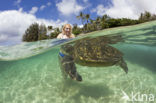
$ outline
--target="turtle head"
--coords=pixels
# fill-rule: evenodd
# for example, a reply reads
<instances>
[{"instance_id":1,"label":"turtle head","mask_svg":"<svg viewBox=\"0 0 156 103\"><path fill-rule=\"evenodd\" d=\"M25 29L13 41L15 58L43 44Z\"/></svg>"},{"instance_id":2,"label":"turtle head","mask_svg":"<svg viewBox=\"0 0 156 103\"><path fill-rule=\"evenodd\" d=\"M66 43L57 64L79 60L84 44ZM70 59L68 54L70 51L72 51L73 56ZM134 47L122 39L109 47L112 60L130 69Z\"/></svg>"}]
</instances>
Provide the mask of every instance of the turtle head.
<instances>
[{"instance_id":1,"label":"turtle head","mask_svg":"<svg viewBox=\"0 0 156 103\"><path fill-rule=\"evenodd\" d=\"M61 46L61 52L63 52L65 54L69 55L73 55L73 53L74 47L72 45L68 44L65 44Z\"/></svg>"}]
</instances>

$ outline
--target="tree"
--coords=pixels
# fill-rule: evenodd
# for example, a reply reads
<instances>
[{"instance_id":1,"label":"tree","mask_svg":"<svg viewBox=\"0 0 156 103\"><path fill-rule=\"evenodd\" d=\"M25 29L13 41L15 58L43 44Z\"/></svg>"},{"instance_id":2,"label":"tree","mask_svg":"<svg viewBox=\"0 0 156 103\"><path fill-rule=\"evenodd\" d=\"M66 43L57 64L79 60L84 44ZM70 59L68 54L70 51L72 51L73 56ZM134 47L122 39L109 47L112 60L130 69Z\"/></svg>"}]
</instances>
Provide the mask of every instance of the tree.
<instances>
[{"instance_id":1,"label":"tree","mask_svg":"<svg viewBox=\"0 0 156 103\"><path fill-rule=\"evenodd\" d=\"M85 18L87 20L87 24L90 18L90 15L88 13L87 15L86 13Z\"/></svg>"},{"instance_id":2,"label":"tree","mask_svg":"<svg viewBox=\"0 0 156 103\"><path fill-rule=\"evenodd\" d=\"M145 15L144 13L146 20L150 20L151 15L150 12L145 11Z\"/></svg>"},{"instance_id":3,"label":"tree","mask_svg":"<svg viewBox=\"0 0 156 103\"><path fill-rule=\"evenodd\" d=\"M155 16L153 15L149 12L145 11L143 14L142 12L139 18L139 21L142 22L144 22L154 20L153 17Z\"/></svg>"},{"instance_id":4,"label":"tree","mask_svg":"<svg viewBox=\"0 0 156 103\"><path fill-rule=\"evenodd\" d=\"M48 26L48 30L53 30L53 26Z\"/></svg>"},{"instance_id":5,"label":"tree","mask_svg":"<svg viewBox=\"0 0 156 103\"><path fill-rule=\"evenodd\" d=\"M96 30L101 30L102 29L101 22L102 21L100 17L97 17L96 20Z\"/></svg>"},{"instance_id":6,"label":"tree","mask_svg":"<svg viewBox=\"0 0 156 103\"><path fill-rule=\"evenodd\" d=\"M37 23L33 23L33 24L29 26L29 27L25 32L23 36L23 39L21 40L29 42L33 41L37 41L38 39L39 29L39 25Z\"/></svg>"},{"instance_id":7,"label":"tree","mask_svg":"<svg viewBox=\"0 0 156 103\"><path fill-rule=\"evenodd\" d=\"M59 33L61 33L60 29L59 28L55 28L54 31L55 32L51 32L50 37L52 39L57 37Z\"/></svg>"},{"instance_id":8,"label":"tree","mask_svg":"<svg viewBox=\"0 0 156 103\"><path fill-rule=\"evenodd\" d=\"M156 14L152 15L151 20L156 20L156 15L154 15Z\"/></svg>"},{"instance_id":9,"label":"tree","mask_svg":"<svg viewBox=\"0 0 156 103\"><path fill-rule=\"evenodd\" d=\"M96 21L91 19L90 20L91 25L90 23L89 25L90 31L95 31L96 29Z\"/></svg>"},{"instance_id":10,"label":"tree","mask_svg":"<svg viewBox=\"0 0 156 103\"><path fill-rule=\"evenodd\" d=\"M140 22L143 22L144 16L144 15L145 14L141 13L139 18Z\"/></svg>"},{"instance_id":11,"label":"tree","mask_svg":"<svg viewBox=\"0 0 156 103\"><path fill-rule=\"evenodd\" d=\"M47 33L47 29L45 25L43 24L42 23L39 27L38 40L43 40L48 38Z\"/></svg>"},{"instance_id":12,"label":"tree","mask_svg":"<svg viewBox=\"0 0 156 103\"><path fill-rule=\"evenodd\" d=\"M77 24L73 24L72 33L76 35L80 34L81 32L81 28L78 27Z\"/></svg>"},{"instance_id":13,"label":"tree","mask_svg":"<svg viewBox=\"0 0 156 103\"><path fill-rule=\"evenodd\" d=\"M80 14L76 17L80 20L81 20L82 25L84 25L85 16L81 11Z\"/></svg>"},{"instance_id":14,"label":"tree","mask_svg":"<svg viewBox=\"0 0 156 103\"><path fill-rule=\"evenodd\" d=\"M85 32L86 32L90 31L88 29L88 25L90 17L90 15L89 14L85 14L85 20L87 21L87 25L86 23L84 27L86 26Z\"/></svg>"}]
</instances>

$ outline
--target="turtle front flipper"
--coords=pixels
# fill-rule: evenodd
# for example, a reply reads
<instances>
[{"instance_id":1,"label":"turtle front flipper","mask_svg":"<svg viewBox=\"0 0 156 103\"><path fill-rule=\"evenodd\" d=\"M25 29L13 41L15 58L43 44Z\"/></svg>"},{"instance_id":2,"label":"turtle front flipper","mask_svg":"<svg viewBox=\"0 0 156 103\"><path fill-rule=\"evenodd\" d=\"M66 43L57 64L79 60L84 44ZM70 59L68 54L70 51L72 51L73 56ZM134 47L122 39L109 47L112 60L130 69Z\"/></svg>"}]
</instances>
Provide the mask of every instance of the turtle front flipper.
<instances>
[{"instance_id":1,"label":"turtle front flipper","mask_svg":"<svg viewBox=\"0 0 156 103\"><path fill-rule=\"evenodd\" d=\"M75 64L72 60L71 62L67 62L66 67L65 65L65 70L68 75L69 75L71 79L79 81L82 81L82 79L81 75L77 72Z\"/></svg>"},{"instance_id":2,"label":"turtle front flipper","mask_svg":"<svg viewBox=\"0 0 156 103\"><path fill-rule=\"evenodd\" d=\"M61 66L62 64L62 68L66 74L70 76L71 79L79 81L83 81L82 80L81 74L80 76L78 72L77 72L73 57L68 55L65 55L62 59Z\"/></svg>"},{"instance_id":3,"label":"turtle front flipper","mask_svg":"<svg viewBox=\"0 0 156 103\"><path fill-rule=\"evenodd\" d=\"M79 73L75 70L71 70L69 74L70 78L74 80L81 81L82 81L82 78L80 74L79 76Z\"/></svg>"},{"instance_id":4,"label":"turtle front flipper","mask_svg":"<svg viewBox=\"0 0 156 103\"><path fill-rule=\"evenodd\" d=\"M119 61L119 65L126 73L127 75L128 72L128 68L126 63L122 58L120 62Z\"/></svg>"}]
</instances>

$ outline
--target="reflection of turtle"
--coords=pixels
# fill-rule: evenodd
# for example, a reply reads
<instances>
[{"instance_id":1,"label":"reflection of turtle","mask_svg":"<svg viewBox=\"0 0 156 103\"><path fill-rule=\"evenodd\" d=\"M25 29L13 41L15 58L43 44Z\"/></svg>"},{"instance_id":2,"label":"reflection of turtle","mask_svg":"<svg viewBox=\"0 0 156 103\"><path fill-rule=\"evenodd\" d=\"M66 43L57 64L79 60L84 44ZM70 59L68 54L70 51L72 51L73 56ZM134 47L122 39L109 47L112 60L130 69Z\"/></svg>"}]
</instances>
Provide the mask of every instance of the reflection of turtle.
<instances>
[{"instance_id":1,"label":"reflection of turtle","mask_svg":"<svg viewBox=\"0 0 156 103\"><path fill-rule=\"evenodd\" d=\"M120 66L126 73L128 72L128 68L127 65L123 59L123 55L120 51L113 47L107 44L111 42L110 41L114 40L115 37L111 39L108 37L105 38L104 36L102 37L92 38L82 39L77 41L73 44L66 44L61 47L61 51L60 53L65 56L68 57L72 58L72 60L71 61L69 60L63 59L65 64L70 62L73 66L74 64L74 68L72 65L71 68L68 64L68 67L61 67L65 70L71 71L74 70L76 75L76 73L78 74L79 77L76 76L72 76L72 80L74 77L77 81L80 76L81 77L77 72L74 62L80 64L80 65L91 66L111 66L116 64ZM65 72L71 76L72 75L74 75L71 72ZM104 40L106 41L102 41L102 39ZM117 42L112 42L115 43ZM109 39L111 40L108 40ZM71 62L72 61L72 64Z\"/></svg>"}]
</instances>

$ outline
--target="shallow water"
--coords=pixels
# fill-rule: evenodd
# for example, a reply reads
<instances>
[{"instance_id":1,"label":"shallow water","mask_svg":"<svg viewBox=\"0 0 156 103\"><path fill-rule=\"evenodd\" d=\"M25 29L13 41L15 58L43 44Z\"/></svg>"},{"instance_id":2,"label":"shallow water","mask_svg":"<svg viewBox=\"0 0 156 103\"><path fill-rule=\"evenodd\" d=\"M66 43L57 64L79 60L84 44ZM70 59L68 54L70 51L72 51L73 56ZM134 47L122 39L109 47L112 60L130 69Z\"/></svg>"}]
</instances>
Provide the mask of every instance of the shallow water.
<instances>
[{"instance_id":1,"label":"shallow water","mask_svg":"<svg viewBox=\"0 0 156 103\"><path fill-rule=\"evenodd\" d=\"M116 35L120 34L125 38L125 42L118 43L114 45L112 45L124 53L124 58L128 66L129 70L128 74L125 74L123 70L119 66L101 67L91 67L83 66L76 64L78 72L83 76L83 82L77 82L70 79L64 81L59 67L58 57L58 53L60 48L59 44L66 41L49 40L40 42L28 43L21 43L23 44L7 47L0 47L0 103L156 103L156 63L156 21L147 23L128 27L122 27L116 28L90 33L86 36L96 36L116 34ZM142 99L141 94L147 94ZM135 99L132 98L132 94L136 95ZM154 95L154 100L152 98Z\"/></svg>"}]
</instances>

